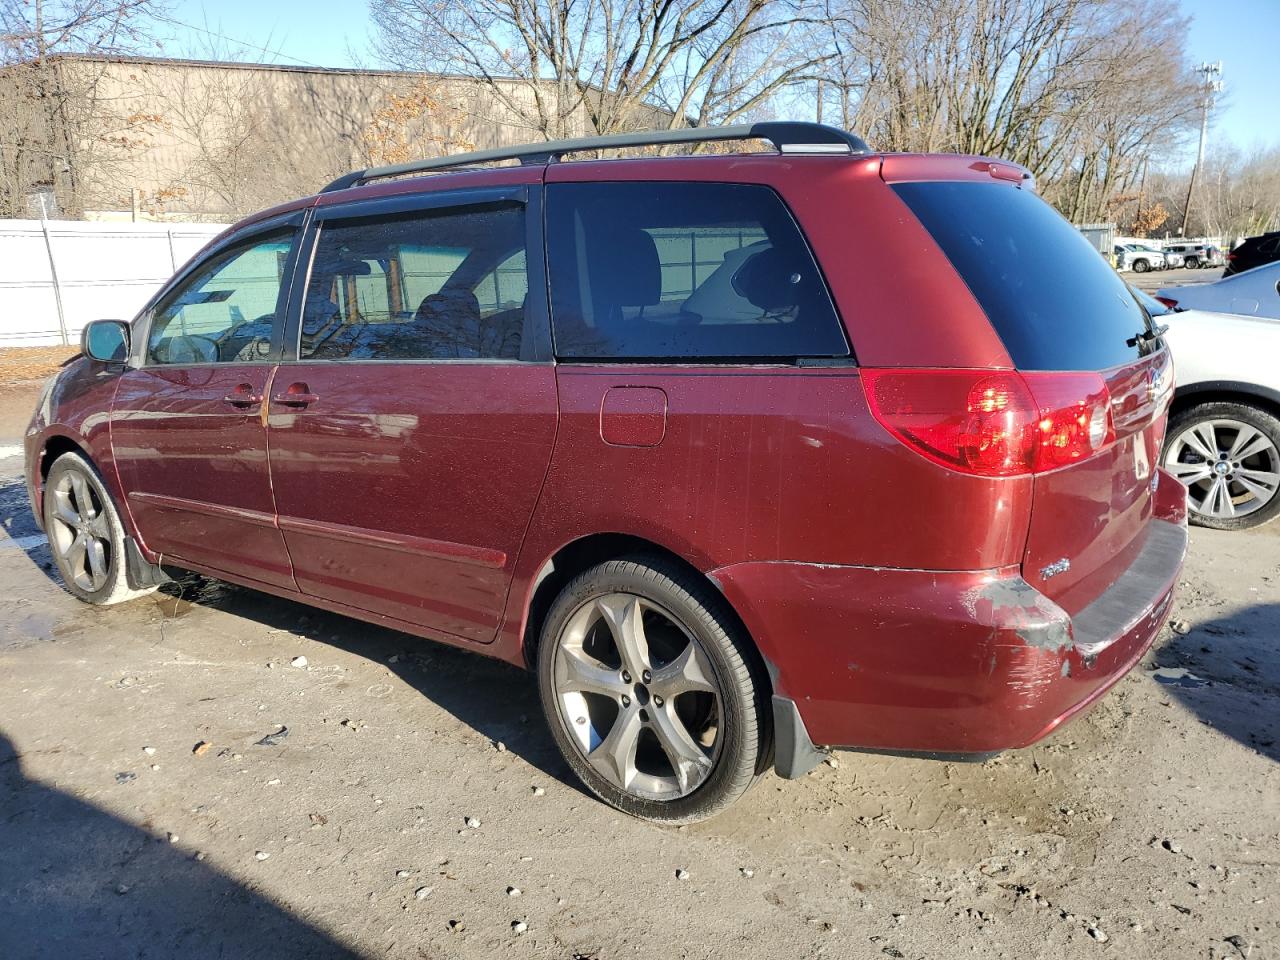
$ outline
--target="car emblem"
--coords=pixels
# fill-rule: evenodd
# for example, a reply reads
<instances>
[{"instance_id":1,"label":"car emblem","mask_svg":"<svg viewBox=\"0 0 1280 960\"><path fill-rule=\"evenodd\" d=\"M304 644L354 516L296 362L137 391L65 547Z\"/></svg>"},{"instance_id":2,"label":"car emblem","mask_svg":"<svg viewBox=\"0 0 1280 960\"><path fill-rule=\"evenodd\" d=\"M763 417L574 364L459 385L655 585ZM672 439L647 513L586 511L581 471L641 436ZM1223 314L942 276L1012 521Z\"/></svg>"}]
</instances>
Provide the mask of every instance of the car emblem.
<instances>
[{"instance_id":1,"label":"car emblem","mask_svg":"<svg viewBox=\"0 0 1280 960\"><path fill-rule=\"evenodd\" d=\"M1040 570L1041 578L1047 580L1059 574L1069 571L1071 565L1069 559L1065 557L1047 565Z\"/></svg>"}]
</instances>

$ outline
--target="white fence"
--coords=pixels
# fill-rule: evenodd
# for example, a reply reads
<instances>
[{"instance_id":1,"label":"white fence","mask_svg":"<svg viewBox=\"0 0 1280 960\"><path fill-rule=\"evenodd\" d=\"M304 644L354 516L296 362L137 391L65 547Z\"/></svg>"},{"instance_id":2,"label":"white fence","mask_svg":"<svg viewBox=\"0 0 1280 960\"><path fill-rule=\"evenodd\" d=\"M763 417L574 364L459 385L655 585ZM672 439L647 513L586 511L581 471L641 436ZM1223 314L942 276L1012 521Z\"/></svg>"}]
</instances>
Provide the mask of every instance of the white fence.
<instances>
[{"instance_id":1,"label":"white fence","mask_svg":"<svg viewBox=\"0 0 1280 960\"><path fill-rule=\"evenodd\" d=\"M0 347L75 344L85 323L100 318L131 319L153 294L191 255L226 228L225 224L106 223L70 221L0 220Z\"/></svg>"}]
</instances>

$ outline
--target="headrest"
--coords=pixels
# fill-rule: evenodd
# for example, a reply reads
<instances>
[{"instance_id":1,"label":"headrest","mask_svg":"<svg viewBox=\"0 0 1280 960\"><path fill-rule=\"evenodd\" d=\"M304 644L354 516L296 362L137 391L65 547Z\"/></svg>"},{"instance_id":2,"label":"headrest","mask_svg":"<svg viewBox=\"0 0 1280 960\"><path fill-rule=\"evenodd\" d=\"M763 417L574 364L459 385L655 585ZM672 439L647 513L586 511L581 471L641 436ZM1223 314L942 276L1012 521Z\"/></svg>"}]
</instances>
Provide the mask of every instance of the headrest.
<instances>
[{"instance_id":1,"label":"headrest","mask_svg":"<svg viewBox=\"0 0 1280 960\"><path fill-rule=\"evenodd\" d=\"M661 297L661 268L656 245L651 235L637 227L611 228L597 236L599 241L591 250L589 263L591 287L595 290L606 291L609 304L613 306L644 306L657 304Z\"/></svg>"},{"instance_id":2,"label":"headrest","mask_svg":"<svg viewBox=\"0 0 1280 960\"><path fill-rule=\"evenodd\" d=\"M339 257L327 260L323 264L323 273L339 276L364 276L372 274L372 267L368 261ZM321 274L321 265L318 264L315 273Z\"/></svg>"},{"instance_id":3,"label":"headrest","mask_svg":"<svg viewBox=\"0 0 1280 960\"><path fill-rule=\"evenodd\" d=\"M472 324L480 320L480 309L478 299L472 291L455 287L426 296L421 302L415 314L414 323L449 323L455 325L462 323Z\"/></svg>"},{"instance_id":4,"label":"headrest","mask_svg":"<svg viewBox=\"0 0 1280 960\"><path fill-rule=\"evenodd\" d=\"M797 305L807 281L811 283L814 278L806 276L806 271L813 271L815 267L800 262L796 257L776 248L771 247L748 258L733 274L731 282L735 291L753 305L765 312L793 307Z\"/></svg>"}]
</instances>

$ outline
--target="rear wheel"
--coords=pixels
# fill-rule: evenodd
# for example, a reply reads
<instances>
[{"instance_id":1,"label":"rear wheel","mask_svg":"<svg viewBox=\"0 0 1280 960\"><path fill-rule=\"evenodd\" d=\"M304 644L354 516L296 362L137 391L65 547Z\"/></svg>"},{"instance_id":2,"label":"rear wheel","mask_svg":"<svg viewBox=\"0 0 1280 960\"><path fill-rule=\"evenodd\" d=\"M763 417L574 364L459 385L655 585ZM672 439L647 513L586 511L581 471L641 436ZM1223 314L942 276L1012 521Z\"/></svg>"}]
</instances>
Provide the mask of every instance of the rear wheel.
<instances>
[{"instance_id":1,"label":"rear wheel","mask_svg":"<svg viewBox=\"0 0 1280 960\"><path fill-rule=\"evenodd\" d=\"M1246 404L1215 402L1192 407L1171 418L1163 459L1164 467L1187 487L1191 522L1208 527L1227 530L1255 527L1280 516L1280 421L1269 413Z\"/></svg>"},{"instance_id":2,"label":"rear wheel","mask_svg":"<svg viewBox=\"0 0 1280 960\"><path fill-rule=\"evenodd\" d=\"M1150 268L1149 262L1144 259L1138 259L1133 262L1132 266L1133 272L1142 273L1148 272Z\"/></svg>"},{"instance_id":3,"label":"rear wheel","mask_svg":"<svg viewBox=\"0 0 1280 960\"><path fill-rule=\"evenodd\" d=\"M156 588L134 589L128 583L125 550L125 531L114 504L96 470L88 459L77 453L65 453L54 462L45 481L43 500L44 527L57 568L68 590L80 599L96 605L114 604L150 594Z\"/></svg>"},{"instance_id":4,"label":"rear wheel","mask_svg":"<svg viewBox=\"0 0 1280 960\"><path fill-rule=\"evenodd\" d=\"M1189 269L1197 269L1201 264L1197 257L1190 257L1185 260L1185 267Z\"/></svg>"},{"instance_id":5,"label":"rear wheel","mask_svg":"<svg viewBox=\"0 0 1280 960\"><path fill-rule=\"evenodd\" d=\"M661 559L644 557L610 561L587 570L565 586L547 615L538 652L538 672L543 708L555 740L569 765L592 793L623 812L654 822L677 824L707 819L730 804L752 784L768 739L763 687L752 674L745 640L721 597L698 578Z\"/></svg>"}]
</instances>

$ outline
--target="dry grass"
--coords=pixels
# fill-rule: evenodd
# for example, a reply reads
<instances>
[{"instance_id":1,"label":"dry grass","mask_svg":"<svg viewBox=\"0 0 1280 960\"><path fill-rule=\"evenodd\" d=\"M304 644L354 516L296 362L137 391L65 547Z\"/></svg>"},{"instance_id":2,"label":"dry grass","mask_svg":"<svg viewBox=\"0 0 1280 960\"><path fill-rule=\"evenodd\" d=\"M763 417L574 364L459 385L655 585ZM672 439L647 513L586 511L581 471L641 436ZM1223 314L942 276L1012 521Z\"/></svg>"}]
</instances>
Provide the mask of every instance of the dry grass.
<instances>
[{"instance_id":1,"label":"dry grass","mask_svg":"<svg viewBox=\"0 0 1280 960\"><path fill-rule=\"evenodd\" d=\"M0 385L15 384L25 382L42 380L53 374L64 361L78 353L78 347L54 346L56 347L20 347L0 348Z\"/></svg>"}]
</instances>

